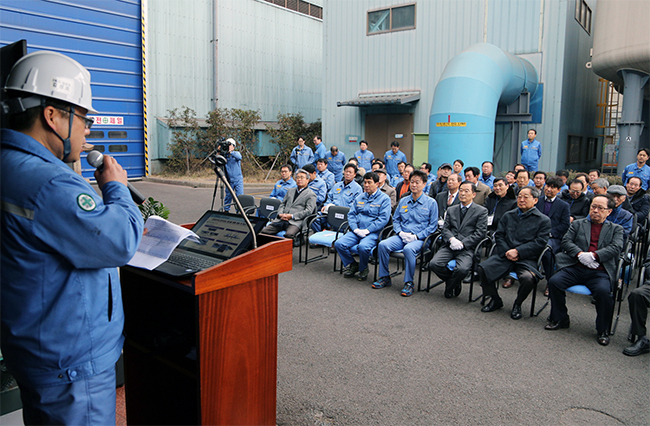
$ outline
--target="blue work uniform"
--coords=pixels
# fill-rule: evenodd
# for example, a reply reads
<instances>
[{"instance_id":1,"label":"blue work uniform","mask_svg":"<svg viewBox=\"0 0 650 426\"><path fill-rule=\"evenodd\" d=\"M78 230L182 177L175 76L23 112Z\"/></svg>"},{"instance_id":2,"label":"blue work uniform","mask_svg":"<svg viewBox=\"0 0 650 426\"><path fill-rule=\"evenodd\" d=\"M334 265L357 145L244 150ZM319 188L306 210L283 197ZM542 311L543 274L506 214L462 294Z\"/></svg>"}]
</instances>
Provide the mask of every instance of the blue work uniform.
<instances>
[{"instance_id":1,"label":"blue work uniform","mask_svg":"<svg viewBox=\"0 0 650 426\"><path fill-rule=\"evenodd\" d=\"M398 184L404 180L404 178L400 175L398 175L391 178L390 183L391 186L396 188Z\"/></svg>"},{"instance_id":2,"label":"blue work uniform","mask_svg":"<svg viewBox=\"0 0 650 426\"><path fill-rule=\"evenodd\" d=\"M313 165L316 166L317 161L320 159L326 158L327 154L328 154L329 150L327 150L323 142L322 142L317 146L316 147L314 153Z\"/></svg>"},{"instance_id":3,"label":"blue work uniform","mask_svg":"<svg viewBox=\"0 0 650 426\"><path fill-rule=\"evenodd\" d=\"M272 198L283 200L286 194L288 189L291 188L298 187L294 179L290 177L287 181L282 179L278 180L274 186L270 196Z\"/></svg>"},{"instance_id":4,"label":"blue work uniform","mask_svg":"<svg viewBox=\"0 0 650 426\"><path fill-rule=\"evenodd\" d=\"M400 175L397 165L400 162L407 162L405 154L399 150L394 154L392 150L390 150L385 153L384 157L384 161L388 175L392 178L394 176Z\"/></svg>"},{"instance_id":5,"label":"blue work uniform","mask_svg":"<svg viewBox=\"0 0 650 426\"><path fill-rule=\"evenodd\" d=\"M535 139L533 141L525 140L521 142L521 164L525 166L527 171L533 172L538 170L538 162L542 155L542 147L540 142Z\"/></svg>"},{"instance_id":6,"label":"blue work uniform","mask_svg":"<svg viewBox=\"0 0 650 426\"><path fill-rule=\"evenodd\" d=\"M364 168L367 172L371 170L371 163L374 158L374 154L369 150L361 151L363 150L358 150L354 155L358 162L360 168Z\"/></svg>"},{"instance_id":7,"label":"blue work uniform","mask_svg":"<svg viewBox=\"0 0 650 426\"><path fill-rule=\"evenodd\" d=\"M307 164L310 164L314 162L314 157L313 152L311 148L305 145L302 149L298 146L294 147L291 153L290 157L290 161L299 169L303 167Z\"/></svg>"},{"instance_id":8,"label":"blue work uniform","mask_svg":"<svg viewBox=\"0 0 650 426\"><path fill-rule=\"evenodd\" d=\"M59 406L40 408L54 422L68 422L87 421L85 414L92 420L103 413L114 418L115 406L115 364L122 351L124 319L120 284L117 268L127 263L135 253L143 233L143 219L126 186L114 181L104 184L101 198L90 185L35 139L22 133L3 128L1 159L2 187L1 244L1 319L2 353L7 366L30 400L23 406L32 407L44 400L60 401ZM92 398L95 414L84 409L89 403L71 410L69 400ZM83 382L96 384L100 380L97 393ZM74 419L60 413L75 411Z\"/></svg>"},{"instance_id":9,"label":"blue work uniform","mask_svg":"<svg viewBox=\"0 0 650 426\"><path fill-rule=\"evenodd\" d=\"M322 172L321 172L317 170L317 176L326 182L327 188L329 192L333 187L335 183L335 178L333 173L326 169Z\"/></svg>"},{"instance_id":10,"label":"blue work uniform","mask_svg":"<svg viewBox=\"0 0 650 426\"><path fill-rule=\"evenodd\" d=\"M332 155L330 150L330 153L326 157L328 161L328 170L332 172L335 178L335 182L339 182L343 180L343 170L346 163L346 158L344 153L340 151L335 155Z\"/></svg>"},{"instance_id":11,"label":"blue work uniform","mask_svg":"<svg viewBox=\"0 0 650 426\"><path fill-rule=\"evenodd\" d=\"M384 193L378 189L373 194L363 193L357 197L350 210L347 217L349 226L349 231L335 242L335 247L341 259L342 263L346 266L350 265L354 260L353 253L359 254L359 270L364 272L368 267L368 260L372 251L375 247L380 232L388 223L391 213L391 202L389 197ZM362 238L353 232L356 229L367 229L370 233Z\"/></svg>"},{"instance_id":12,"label":"blue work uniform","mask_svg":"<svg viewBox=\"0 0 650 426\"><path fill-rule=\"evenodd\" d=\"M438 208L437 201L423 193L414 201L412 194L401 198L393 216L393 229L396 234L380 242L378 247L379 267L379 278L389 277L388 265L390 253L399 250L403 250L405 266L404 271L404 283L413 282L413 278L416 257L420 250L425 238L436 230L438 226ZM402 231L415 234L418 239L405 245L398 234Z\"/></svg>"},{"instance_id":13,"label":"blue work uniform","mask_svg":"<svg viewBox=\"0 0 650 426\"><path fill-rule=\"evenodd\" d=\"M241 169L242 154L237 151L233 151L225 154L225 157L227 161L225 166L228 177L228 181L235 192L236 196L242 195L244 193L243 188L243 177ZM229 212L229 205L234 202L230 190L226 189L226 193L224 199L224 210Z\"/></svg>"},{"instance_id":14,"label":"blue work uniform","mask_svg":"<svg viewBox=\"0 0 650 426\"><path fill-rule=\"evenodd\" d=\"M317 177L315 179L309 182L308 187L313 191L317 198L317 205L320 206L325 200L327 196L327 185L324 180Z\"/></svg>"},{"instance_id":15,"label":"blue work uniform","mask_svg":"<svg viewBox=\"0 0 650 426\"><path fill-rule=\"evenodd\" d=\"M344 181L336 183L328 193L325 205L333 205L352 208L354 202L358 196L362 194L363 191L360 185L356 183L357 182L353 180L346 185ZM326 215L315 219L312 224L312 228L316 233L328 226Z\"/></svg>"},{"instance_id":16,"label":"blue work uniform","mask_svg":"<svg viewBox=\"0 0 650 426\"><path fill-rule=\"evenodd\" d=\"M623 185L627 185L626 184L629 178L633 177L637 177L641 179L642 183L642 189L647 192L648 188L648 184L650 180L650 167L646 164L642 167L639 168L636 162L625 167L622 175Z\"/></svg>"},{"instance_id":17,"label":"blue work uniform","mask_svg":"<svg viewBox=\"0 0 650 426\"><path fill-rule=\"evenodd\" d=\"M479 176L478 180L486 185L492 190L493 190L493 188L495 177L492 175L486 178L484 174L481 173Z\"/></svg>"}]
</instances>

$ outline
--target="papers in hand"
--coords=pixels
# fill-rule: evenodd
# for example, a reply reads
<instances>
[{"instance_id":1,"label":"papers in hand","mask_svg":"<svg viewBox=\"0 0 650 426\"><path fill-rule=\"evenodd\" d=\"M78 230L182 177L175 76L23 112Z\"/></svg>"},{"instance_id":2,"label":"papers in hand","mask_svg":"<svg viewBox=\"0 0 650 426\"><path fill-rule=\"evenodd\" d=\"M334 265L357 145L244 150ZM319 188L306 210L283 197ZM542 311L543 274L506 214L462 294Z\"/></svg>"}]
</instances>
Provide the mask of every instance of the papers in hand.
<instances>
[{"instance_id":1,"label":"papers in hand","mask_svg":"<svg viewBox=\"0 0 650 426\"><path fill-rule=\"evenodd\" d=\"M183 239L187 238L198 243L200 239L198 235L192 231L170 222L158 216L150 216L145 223L143 237L135 255L128 263L128 265L151 270L155 268L167 260L174 249Z\"/></svg>"}]
</instances>

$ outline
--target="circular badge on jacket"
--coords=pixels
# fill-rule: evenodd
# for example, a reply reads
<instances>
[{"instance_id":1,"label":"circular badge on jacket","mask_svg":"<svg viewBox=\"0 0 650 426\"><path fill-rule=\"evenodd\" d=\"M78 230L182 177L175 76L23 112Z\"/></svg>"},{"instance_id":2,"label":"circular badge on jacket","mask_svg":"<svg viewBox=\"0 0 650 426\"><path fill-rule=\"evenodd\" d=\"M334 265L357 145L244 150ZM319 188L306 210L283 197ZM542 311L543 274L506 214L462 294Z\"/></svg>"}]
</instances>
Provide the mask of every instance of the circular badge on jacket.
<instances>
[{"instance_id":1,"label":"circular badge on jacket","mask_svg":"<svg viewBox=\"0 0 650 426\"><path fill-rule=\"evenodd\" d=\"M87 211L91 211L95 209L96 205L95 201L92 196L88 194L83 193L78 195L77 200L78 205L82 210Z\"/></svg>"}]
</instances>

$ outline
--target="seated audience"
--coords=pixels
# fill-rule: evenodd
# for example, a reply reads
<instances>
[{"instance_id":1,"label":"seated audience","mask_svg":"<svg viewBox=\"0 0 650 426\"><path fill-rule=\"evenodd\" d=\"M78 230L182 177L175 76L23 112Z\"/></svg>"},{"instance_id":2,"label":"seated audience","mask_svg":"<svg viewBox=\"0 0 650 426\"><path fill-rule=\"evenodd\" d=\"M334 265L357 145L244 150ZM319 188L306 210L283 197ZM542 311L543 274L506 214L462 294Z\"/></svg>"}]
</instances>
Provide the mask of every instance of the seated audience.
<instances>
[{"instance_id":1,"label":"seated audience","mask_svg":"<svg viewBox=\"0 0 650 426\"><path fill-rule=\"evenodd\" d=\"M615 203L606 220L622 226L624 231L624 237L627 238L633 230L634 224L634 215L627 210L623 208L623 204L627 199L627 192L623 186L617 185L613 185L608 188L607 194L612 196Z\"/></svg>"},{"instance_id":2,"label":"seated audience","mask_svg":"<svg viewBox=\"0 0 650 426\"><path fill-rule=\"evenodd\" d=\"M634 176L629 178L626 187L627 195L629 203L632 208L631 212L636 215L638 225L643 225L650 211L650 197L642 190L641 185L642 183L640 178Z\"/></svg>"},{"instance_id":3,"label":"seated audience","mask_svg":"<svg viewBox=\"0 0 650 426\"><path fill-rule=\"evenodd\" d=\"M614 300L611 286L615 279L617 264L623 245L623 228L605 220L615 206L614 200L609 196L596 195L591 203L589 217L576 220L572 223L562 242L562 251L555 256L558 270L549 281L549 289L551 304L550 322L545 326L545 330L556 330L570 327L570 321L566 305L565 289L577 284L585 285L590 291L595 300L597 316L596 320L597 342L602 345L609 344L609 332L614 306Z\"/></svg>"},{"instance_id":4,"label":"seated audience","mask_svg":"<svg viewBox=\"0 0 650 426\"><path fill-rule=\"evenodd\" d=\"M328 167L328 160L325 158L321 158L316 161L317 176L324 181L325 181L328 191L331 190L335 183L336 182L334 174L328 170L327 165Z\"/></svg>"},{"instance_id":5,"label":"seated audience","mask_svg":"<svg viewBox=\"0 0 650 426\"><path fill-rule=\"evenodd\" d=\"M510 186L514 185L516 182L516 175L514 171L508 171L505 177L508 184Z\"/></svg>"},{"instance_id":6,"label":"seated audience","mask_svg":"<svg viewBox=\"0 0 650 426\"><path fill-rule=\"evenodd\" d=\"M589 180L589 176L585 173L580 172L576 174L575 179L582 181L584 185L583 186L583 192L590 202L593 197L593 195L591 191L590 193Z\"/></svg>"},{"instance_id":7,"label":"seated audience","mask_svg":"<svg viewBox=\"0 0 650 426\"><path fill-rule=\"evenodd\" d=\"M567 170L561 169L563 170L559 170L556 172L556 176L560 178L562 180L563 184L561 188L562 192L563 191L569 188L567 184L567 181L569 177L569 173Z\"/></svg>"},{"instance_id":8,"label":"seated audience","mask_svg":"<svg viewBox=\"0 0 650 426\"><path fill-rule=\"evenodd\" d=\"M517 164L514 169L515 176L515 180L517 179L518 173L521 170L528 171L528 173L529 179L527 184L525 185L519 185L519 183L518 182L518 186L522 187L527 186L534 186L534 183L532 179L530 179L530 171L522 164Z\"/></svg>"},{"instance_id":9,"label":"seated audience","mask_svg":"<svg viewBox=\"0 0 650 426\"><path fill-rule=\"evenodd\" d=\"M455 205L461 203L457 196L459 187L462 182L459 175L454 173L450 175L447 181L447 190L440 193L435 198L438 206L439 222L440 227L444 221L445 215L447 210L450 206Z\"/></svg>"},{"instance_id":10,"label":"seated audience","mask_svg":"<svg viewBox=\"0 0 650 426\"><path fill-rule=\"evenodd\" d=\"M569 184L569 189L561 191L560 198L561 199L570 205L571 221L584 218L589 214L589 209L590 201L583 192L585 184L582 180L575 179Z\"/></svg>"},{"instance_id":11,"label":"seated audience","mask_svg":"<svg viewBox=\"0 0 650 426\"><path fill-rule=\"evenodd\" d=\"M598 178L590 183L591 188L593 193L596 195L605 195L610 185L608 180L604 178Z\"/></svg>"},{"instance_id":12,"label":"seated audience","mask_svg":"<svg viewBox=\"0 0 650 426\"><path fill-rule=\"evenodd\" d=\"M310 176L310 180L308 185L311 190L316 194L317 200L317 206L320 207L324 202L327 196L327 185L324 180L318 177L315 167L311 164L306 164L302 169L308 172Z\"/></svg>"},{"instance_id":13,"label":"seated audience","mask_svg":"<svg viewBox=\"0 0 650 426\"><path fill-rule=\"evenodd\" d=\"M494 165L491 161L484 161L482 164L482 173L480 177L479 176L479 181L483 183L488 186L492 191L493 187L493 183L495 179L493 175Z\"/></svg>"},{"instance_id":14,"label":"seated audience","mask_svg":"<svg viewBox=\"0 0 650 426\"><path fill-rule=\"evenodd\" d=\"M533 178L534 186L539 190L542 192L544 191L544 186L546 182L547 178L547 174L544 172L540 171L536 171Z\"/></svg>"},{"instance_id":15,"label":"seated audience","mask_svg":"<svg viewBox=\"0 0 650 426\"><path fill-rule=\"evenodd\" d=\"M281 179L276 182L270 195L270 197L282 200L286 194L287 190L290 188L296 187L296 181L291 177L292 172L292 168L289 164L285 164L280 168Z\"/></svg>"},{"instance_id":16,"label":"seated audience","mask_svg":"<svg viewBox=\"0 0 650 426\"><path fill-rule=\"evenodd\" d=\"M378 189L379 178L375 172L369 172L364 175L364 192L356 198L347 216L349 229L345 235L336 240L335 247L345 267L344 278L353 278L358 271L358 281L366 281L369 273L368 260L375 247L381 231L387 225L391 215L391 207L389 197ZM359 262L354 261L353 252L359 253Z\"/></svg>"},{"instance_id":17,"label":"seated audience","mask_svg":"<svg viewBox=\"0 0 650 426\"><path fill-rule=\"evenodd\" d=\"M396 210L393 216L393 227L394 235L380 242L378 248L379 272L379 279L371 285L374 289L380 289L392 285L388 269L390 253L399 250L403 250L404 260L404 286L401 292L402 296L407 297L411 296L414 290L413 279L415 268L416 258L422 247L424 240L437 229L438 209L435 201L423 193L427 177L425 173L417 170L410 177L410 195L400 199Z\"/></svg>"},{"instance_id":18,"label":"seated audience","mask_svg":"<svg viewBox=\"0 0 650 426\"><path fill-rule=\"evenodd\" d=\"M492 193L487 198L484 205L488 212L488 232L489 230L492 234L497 228L499 220L503 215L506 212L515 208L517 204L513 188L507 185L505 178L499 177L494 180L493 185L494 188Z\"/></svg>"},{"instance_id":19,"label":"seated audience","mask_svg":"<svg viewBox=\"0 0 650 426\"><path fill-rule=\"evenodd\" d=\"M410 184L409 180L411 175L414 170L413 166L407 163L402 174L403 180L397 184L396 188L396 195L397 199L401 198L408 194L410 189Z\"/></svg>"},{"instance_id":20,"label":"seated audience","mask_svg":"<svg viewBox=\"0 0 650 426\"><path fill-rule=\"evenodd\" d=\"M397 203L396 191L395 188L391 187L388 182L388 175L386 169L381 168L376 171L378 175L379 179L378 185L379 189L389 197L391 201L391 210L393 213Z\"/></svg>"},{"instance_id":21,"label":"seated audience","mask_svg":"<svg viewBox=\"0 0 650 426\"><path fill-rule=\"evenodd\" d=\"M487 231L487 209L473 202L476 196L476 187L474 183L465 180L460 186L458 193L460 204L448 208L441 234L442 244L429 264L429 268L440 278L445 281L446 285L444 295L447 299L456 297L461 293L463 280L467 275L472 265L475 248L486 235ZM454 269L450 271L446 264L455 259L457 264Z\"/></svg>"},{"instance_id":22,"label":"seated audience","mask_svg":"<svg viewBox=\"0 0 650 426\"><path fill-rule=\"evenodd\" d=\"M531 182L529 171L525 170L519 170L515 171L516 174L515 183L513 186L514 191L516 196L522 188L529 187L534 187L534 183Z\"/></svg>"},{"instance_id":23,"label":"seated audience","mask_svg":"<svg viewBox=\"0 0 650 426\"><path fill-rule=\"evenodd\" d=\"M568 204L557 196L560 191L562 183L560 179L556 177L548 178L543 195L536 207L551 220L551 232L547 243L551 248L553 255L558 253L561 249L561 245L562 239L569 228L571 222L570 217L570 208ZM552 265L552 256L550 253L542 259L547 281L553 275L554 271Z\"/></svg>"},{"instance_id":24,"label":"seated audience","mask_svg":"<svg viewBox=\"0 0 650 426\"><path fill-rule=\"evenodd\" d=\"M432 171L432 167L430 163L423 163L420 167L420 171L426 172L427 176L427 185L424 190L424 194L428 194L430 189L430 185L437 180L437 176L434 176L431 171Z\"/></svg>"},{"instance_id":25,"label":"seated audience","mask_svg":"<svg viewBox=\"0 0 650 426\"><path fill-rule=\"evenodd\" d=\"M403 176L404 170L407 164L406 161L400 161L397 165L398 173L400 174L396 175L390 176L390 185L395 188L396 188L398 183L400 182L404 179Z\"/></svg>"},{"instance_id":26,"label":"seated audience","mask_svg":"<svg viewBox=\"0 0 650 426\"><path fill-rule=\"evenodd\" d=\"M480 173L478 167L467 167L465 170L465 179L475 184L476 188L476 197L474 201L479 205L483 206L487 197L491 193L491 189L486 185L478 180Z\"/></svg>"},{"instance_id":27,"label":"seated audience","mask_svg":"<svg viewBox=\"0 0 650 426\"><path fill-rule=\"evenodd\" d=\"M452 173L452 166L448 163L443 163L438 169L439 174L439 178L435 182L431 184L428 194L431 198L436 198L437 194L447 190L447 180Z\"/></svg>"},{"instance_id":28,"label":"seated audience","mask_svg":"<svg viewBox=\"0 0 650 426\"><path fill-rule=\"evenodd\" d=\"M517 274L520 284L517 296L511 312L511 318L517 320L522 318L521 306L523 302L535 286L541 275L537 268L538 258L546 246L551 228L550 219L535 207L538 202L539 192L535 187L523 187L517 197L517 209L506 212L499 222L495 236L496 248L494 254L480 264L478 268L484 295L492 299L482 308L482 312L492 312L502 308L503 302L498 293L496 281L513 271Z\"/></svg>"},{"instance_id":29,"label":"seated audience","mask_svg":"<svg viewBox=\"0 0 650 426\"><path fill-rule=\"evenodd\" d=\"M308 172L302 169L300 169L295 172L294 178L297 186L294 188L289 188L279 207L277 217L274 221L270 222L261 232L267 234L274 235L283 230L287 231L284 237L294 239L294 246L298 245L299 241L295 240L296 235L300 232L303 227L304 220L316 210L316 196L312 190L308 188L310 176Z\"/></svg>"},{"instance_id":30,"label":"seated audience","mask_svg":"<svg viewBox=\"0 0 650 426\"><path fill-rule=\"evenodd\" d=\"M355 176L354 179L357 184L361 187L362 187L363 183L363 176L365 173L365 169L360 168L358 160L354 157L353 157L349 159L349 163L353 164L357 167L357 171ZM362 172L363 169L363 174Z\"/></svg>"},{"instance_id":31,"label":"seated audience","mask_svg":"<svg viewBox=\"0 0 650 426\"><path fill-rule=\"evenodd\" d=\"M453 166L453 173L454 173L458 174L461 178L461 182L464 178L464 174L463 171L464 163L462 160L458 159L454 161Z\"/></svg>"},{"instance_id":32,"label":"seated audience","mask_svg":"<svg viewBox=\"0 0 650 426\"><path fill-rule=\"evenodd\" d=\"M362 193L362 189L354 180L357 170L354 164L349 163L345 167L343 177L343 181L336 183L328 193L326 201L320 210L320 217L313 221L311 227L316 232L329 228L327 220L327 213L330 206L352 207L357 197Z\"/></svg>"}]
</instances>

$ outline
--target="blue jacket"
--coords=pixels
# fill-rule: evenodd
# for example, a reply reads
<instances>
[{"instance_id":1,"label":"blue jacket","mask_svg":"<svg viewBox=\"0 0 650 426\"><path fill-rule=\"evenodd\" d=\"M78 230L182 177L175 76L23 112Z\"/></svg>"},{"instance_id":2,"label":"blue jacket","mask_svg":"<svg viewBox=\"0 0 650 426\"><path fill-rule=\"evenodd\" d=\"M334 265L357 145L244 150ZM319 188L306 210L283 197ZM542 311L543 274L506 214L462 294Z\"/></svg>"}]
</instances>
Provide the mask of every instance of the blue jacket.
<instances>
[{"instance_id":1,"label":"blue jacket","mask_svg":"<svg viewBox=\"0 0 650 426\"><path fill-rule=\"evenodd\" d=\"M297 168L301 168L306 165L314 162L314 157L312 149L306 145L302 149L298 146L294 147L291 153L290 158L291 162L297 166Z\"/></svg>"},{"instance_id":2,"label":"blue jacket","mask_svg":"<svg viewBox=\"0 0 650 426\"><path fill-rule=\"evenodd\" d=\"M330 150L330 153L326 157L328 161L328 170L334 174L335 180L337 183L343 179L343 169L346 164L346 159L345 154L340 151L334 156L332 155Z\"/></svg>"},{"instance_id":3,"label":"blue jacket","mask_svg":"<svg viewBox=\"0 0 650 426\"><path fill-rule=\"evenodd\" d=\"M650 167L645 163L643 167L639 168L636 162L625 167L622 175L623 185L627 185L626 184L629 178L634 177L639 177L642 182L642 189L647 192L648 188L648 184L650 180Z\"/></svg>"},{"instance_id":4,"label":"blue jacket","mask_svg":"<svg viewBox=\"0 0 650 426\"><path fill-rule=\"evenodd\" d=\"M2 351L8 367L17 380L29 386L45 386L69 383L92 376L114 367L122 349L124 317L118 272L116 268L125 264L134 256L143 232L143 219L126 186L110 181L103 186L103 200L89 184L32 137L3 128L1 158L2 182L12 184L3 186L1 228Z\"/></svg>"},{"instance_id":5,"label":"blue jacket","mask_svg":"<svg viewBox=\"0 0 650 426\"><path fill-rule=\"evenodd\" d=\"M624 235L626 239L629 236L633 229L634 221L634 215L628 211L622 208L622 203L610 213L606 220L622 226L624 230Z\"/></svg>"},{"instance_id":6,"label":"blue jacket","mask_svg":"<svg viewBox=\"0 0 650 426\"><path fill-rule=\"evenodd\" d=\"M396 165L400 162L407 162L405 154L399 150L394 155L391 149L385 153L384 158L384 162L386 166L386 170L389 176L392 177L400 174Z\"/></svg>"},{"instance_id":7,"label":"blue jacket","mask_svg":"<svg viewBox=\"0 0 650 426\"><path fill-rule=\"evenodd\" d=\"M366 229L371 233L378 233L387 225L391 215L391 202L389 197L378 189L371 195L365 192L358 196L352 206L348 214L348 220L350 231L357 229Z\"/></svg>"},{"instance_id":8,"label":"blue jacket","mask_svg":"<svg viewBox=\"0 0 650 426\"><path fill-rule=\"evenodd\" d=\"M238 182L243 182L243 177L241 169L241 164L242 156L240 152L236 151L231 152L226 154L225 157L227 161L226 165L225 165L228 176L229 182L232 185Z\"/></svg>"},{"instance_id":9,"label":"blue jacket","mask_svg":"<svg viewBox=\"0 0 650 426\"><path fill-rule=\"evenodd\" d=\"M494 181L495 179L494 175L491 175L486 179L482 173L481 173L478 178L479 182L481 182L485 184L492 190L493 190Z\"/></svg>"},{"instance_id":10,"label":"blue jacket","mask_svg":"<svg viewBox=\"0 0 650 426\"><path fill-rule=\"evenodd\" d=\"M296 187L298 186L293 178L289 178L286 182L282 179L278 180L274 186L273 190L270 195L270 197L282 200L286 194L288 189Z\"/></svg>"},{"instance_id":11,"label":"blue jacket","mask_svg":"<svg viewBox=\"0 0 650 426\"><path fill-rule=\"evenodd\" d=\"M398 206L393 216L393 228L396 234L402 231L416 234L418 240L423 240L437 229L438 225L438 207L437 202L426 194L422 193L418 199L414 201L412 195L405 196L399 200Z\"/></svg>"},{"instance_id":12,"label":"blue jacket","mask_svg":"<svg viewBox=\"0 0 650 426\"><path fill-rule=\"evenodd\" d=\"M362 194L363 190L353 179L349 184L345 185L343 181L337 182L328 194L326 204L332 204L343 207L346 206L352 208L352 206L357 197Z\"/></svg>"},{"instance_id":13,"label":"blue jacket","mask_svg":"<svg viewBox=\"0 0 650 426\"><path fill-rule=\"evenodd\" d=\"M374 154L369 150L365 150L365 151L358 150L354 155L357 159L359 164L359 167L364 168L367 172L371 170L371 163L374 158Z\"/></svg>"},{"instance_id":14,"label":"blue jacket","mask_svg":"<svg viewBox=\"0 0 650 426\"><path fill-rule=\"evenodd\" d=\"M308 187L313 191L316 196L317 200L317 205L322 204L325 200L327 196L327 185L323 179L316 177L315 179L309 182Z\"/></svg>"},{"instance_id":15,"label":"blue jacket","mask_svg":"<svg viewBox=\"0 0 650 426\"><path fill-rule=\"evenodd\" d=\"M542 155L542 147L540 142L535 139L532 142L528 140L522 141L521 146L521 164L523 164L529 172L538 170L538 162Z\"/></svg>"},{"instance_id":16,"label":"blue jacket","mask_svg":"<svg viewBox=\"0 0 650 426\"><path fill-rule=\"evenodd\" d=\"M335 182L335 178L333 173L326 169L324 172L317 171L318 178L319 177L326 182L328 192L334 186Z\"/></svg>"},{"instance_id":17,"label":"blue jacket","mask_svg":"<svg viewBox=\"0 0 650 426\"><path fill-rule=\"evenodd\" d=\"M313 163L315 167L317 165L316 164L319 159L326 158L327 154L328 154L329 150L327 150L323 142L321 142L316 148L314 154L314 158Z\"/></svg>"}]
</instances>

